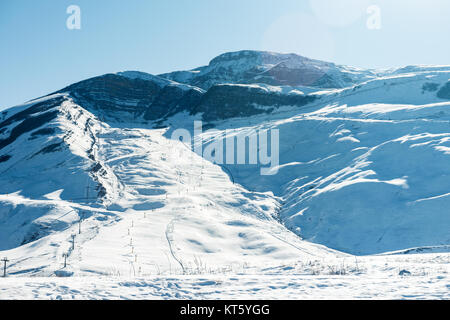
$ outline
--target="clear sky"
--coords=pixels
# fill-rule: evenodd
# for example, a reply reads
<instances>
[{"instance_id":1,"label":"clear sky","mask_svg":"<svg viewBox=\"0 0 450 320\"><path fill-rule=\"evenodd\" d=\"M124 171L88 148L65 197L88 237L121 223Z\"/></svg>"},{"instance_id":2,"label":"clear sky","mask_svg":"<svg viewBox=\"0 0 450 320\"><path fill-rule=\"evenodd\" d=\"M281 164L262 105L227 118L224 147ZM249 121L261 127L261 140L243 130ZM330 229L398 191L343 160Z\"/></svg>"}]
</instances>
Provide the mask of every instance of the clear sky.
<instances>
[{"instance_id":1,"label":"clear sky","mask_svg":"<svg viewBox=\"0 0 450 320\"><path fill-rule=\"evenodd\" d=\"M105 73L127 70L138 70L155 74L205 65L214 57L223 52L250 49L297 53L314 58L327 60L341 64L372 68L402 66L412 64L450 64L450 0L126 0L0 0L0 110L54 91L74 82ZM70 30L66 27L67 7L73 4L81 8L81 30ZM380 13L379 17L372 11L366 12L370 5L376 5ZM367 28L367 20L374 25L379 25L379 29Z\"/></svg>"}]
</instances>

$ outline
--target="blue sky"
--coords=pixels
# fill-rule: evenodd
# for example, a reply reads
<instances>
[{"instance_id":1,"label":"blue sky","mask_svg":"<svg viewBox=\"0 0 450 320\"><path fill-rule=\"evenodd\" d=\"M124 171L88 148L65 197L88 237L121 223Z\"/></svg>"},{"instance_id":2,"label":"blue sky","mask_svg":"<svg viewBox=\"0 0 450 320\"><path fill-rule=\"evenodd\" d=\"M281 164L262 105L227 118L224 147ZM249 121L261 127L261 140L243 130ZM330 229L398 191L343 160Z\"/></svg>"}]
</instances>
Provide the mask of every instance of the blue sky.
<instances>
[{"instance_id":1,"label":"blue sky","mask_svg":"<svg viewBox=\"0 0 450 320\"><path fill-rule=\"evenodd\" d=\"M450 1L445 0L191 0L38 0L0 0L0 110L59 89L71 83L101 74L126 70L139 70L155 74L182 69L188 69L207 64L213 57L224 52L246 49L267 50L282 52L293 52L314 58L329 60L341 64L372 68L400 66L412 64L450 64L450 18ZM74 4L81 8L81 30L70 30L66 29L67 7ZM367 28L367 20L371 15L365 11L371 5L376 5L380 9L381 29L373 30Z\"/></svg>"}]
</instances>

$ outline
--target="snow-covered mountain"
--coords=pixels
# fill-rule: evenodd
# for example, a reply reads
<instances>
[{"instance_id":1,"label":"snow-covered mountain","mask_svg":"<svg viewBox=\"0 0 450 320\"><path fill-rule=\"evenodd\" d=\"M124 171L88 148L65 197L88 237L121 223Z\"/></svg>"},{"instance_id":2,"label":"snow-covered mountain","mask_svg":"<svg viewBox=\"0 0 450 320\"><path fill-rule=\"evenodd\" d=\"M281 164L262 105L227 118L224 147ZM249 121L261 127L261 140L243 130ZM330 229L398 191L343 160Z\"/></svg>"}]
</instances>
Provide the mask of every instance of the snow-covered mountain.
<instances>
[{"instance_id":1,"label":"snow-covered mountain","mask_svg":"<svg viewBox=\"0 0 450 320\"><path fill-rule=\"evenodd\" d=\"M0 113L0 255L7 255L12 262L11 274L58 275L115 274L142 274L236 270L295 264L299 261L325 260L330 261L356 255L378 254L415 248L437 252L448 251L450 243L450 183L447 178L450 150L450 66L417 66L381 71L363 70L305 58L297 55L250 51L222 54L206 67L156 76L134 71L103 75L76 83L54 93ZM260 175L261 165L220 165L202 158L181 141L170 139L174 130L185 127L194 135L194 121L202 120L206 131L197 135L204 148L222 142L226 134L239 135L254 131L280 130L280 156L275 175ZM64 254L68 255L68 267L62 269Z\"/></svg>"}]
</instances>

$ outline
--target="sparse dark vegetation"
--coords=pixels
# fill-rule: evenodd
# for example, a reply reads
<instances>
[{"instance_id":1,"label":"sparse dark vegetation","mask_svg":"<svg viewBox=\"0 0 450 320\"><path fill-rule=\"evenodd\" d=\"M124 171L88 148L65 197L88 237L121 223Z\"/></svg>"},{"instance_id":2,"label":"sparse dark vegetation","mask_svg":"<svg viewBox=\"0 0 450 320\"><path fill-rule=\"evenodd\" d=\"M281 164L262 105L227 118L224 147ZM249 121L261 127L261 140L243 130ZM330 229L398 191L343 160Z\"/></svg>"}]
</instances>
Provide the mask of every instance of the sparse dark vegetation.
<instances>
[{"instance_id":1,"label":"sparse dark vegetation","mask_svg":"<svg viewBox=\"0 0 450 320\"><path fill-rule=\"evenodd\" d=\"M438 97L442 99L446 99L450 100L450 81L449 81L438 91L437 96Z\"/></svg>"},{"instance_id":2,"label":"sparse dark vegetation","mask_svg":"<svg viewBox=\"0 0 450 320\"><path fill-rule=\"evenodd\" d=\"M0 163L8 161L11 157L10 155L4 155L0 156Z\"/></svg>"},{"instance_id":3,"label":"sparse dark vegetation","mask_svg":"<svg viewBox=\"0 0 450 320\"><path fill-rule=\"evenodd\" d=\"M439 84L437 83L426 82L422 87L423 92L434 92L438 90L439 86Z\"/></svg>"}]
</instances>

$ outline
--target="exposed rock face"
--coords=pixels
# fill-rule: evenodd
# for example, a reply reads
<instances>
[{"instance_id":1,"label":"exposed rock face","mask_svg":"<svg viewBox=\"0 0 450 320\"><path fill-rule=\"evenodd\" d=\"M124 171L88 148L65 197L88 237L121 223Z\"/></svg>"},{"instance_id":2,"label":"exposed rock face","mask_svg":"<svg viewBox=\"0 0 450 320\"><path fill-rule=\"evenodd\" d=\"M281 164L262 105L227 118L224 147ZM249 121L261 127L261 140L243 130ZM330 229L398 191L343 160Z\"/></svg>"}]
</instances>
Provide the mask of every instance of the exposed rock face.
<instances>
[{"instance_id":1,"label":"exposed rock face","mask_svg":"<svg viewBox=\"0 0 450 320\"><path fill-rule=\"evenodd\" d=\"M143 73L108 74L90 79L74 84L59 91L61 93L68 93L76 103L91 111L103 120L124 121L155 121L157 125L171 116L184 111L193 115L201 113L204 121L211 121L236 117L249 116L262 113L269 113L280 106L301 106L314 100L315 97L301 94L287 95L270 91L261 86L237 85L214 85L206 92L199 88L182 84L158 77ZM286 73L286 77L295 75Z\"/></svg>"},{"instance_id":2,"label":"exposed rock face","mask_svg":"<svg viewBox=\"0 0 450 320\"><path fill-rule=\"evenodd\" d=\"M101 111L102 115L109 117L120 119L124 112L135 116L142 115L147 111L162 89L159 83L143 80L138 78L133 79L112 74L105 75L89 79L72 85L61 90L60 92L68 92L81 105L88 107L92 110Z\"/></svg>"},{"instance_id":3,"label":"exposed rock face","mask_svg":"<svg viewBox=\"0 0 450 320\"><path fill-rule=\"evenodd\" d=\"M95 112L102 118L107 120L110 119L117 121L129 121L142 119L149 120L155 120L164 118L187 109L198 102L201 92L193 88L188 87L154 76L148 74L140 73L139 76L133 77L116 74L109 74L97 77L80 82L60 90L59 92L68 92L78 104L82 105Z\"/></svg>"},{"instance_id":4,"label":"exposed rock face","mask_svg":"<svg viewBox=\"0 0 450 320\"><path fill-rule=\"evenodd\" d=\"M162 89L144 115L144 118L148 120L156 120L169 117L183 111L188 111L199 103L203 93L200 91L192 89L185 90L175 85L168 85Z\"/></svg>"},{"instance_id":5,"label":"exposed rock face","mask_svg":"<svg viewBox=\"0 0 450 320\"><path fill-rule=\"evenodd\" d=\"M60 105L64 100L63 96L50 100L35 104L29 108L15 114L0 123L0 150L12 143L22 135L40 127L56 118L58 111L52 109Z\"/></svg>"},{"instance_id":6,"label":"exposed rock face","mask_svg":"<svg viewBox=\"0 0 450 320\"><path fill-rule=\"evenodd\" d=\"M266 92L263 88L257 87L233 85L217 85L209 89L206 94L202 97L201 102L192 110L192 114L203 113L203 120L210 121L247 116L264 113L270 113L275 109L282 106L302 106L315 100L315 97L310 95L284 95L272 92Z\"/></svg>"},{"instance_id":7,"label":"exposed rock face","mask_svg":"<svg viewBox=\"0 0 450 320\"><path fill-rule=\"evenodd\" d=\"M324 82L322 79L326 78L326 70L313 68L305 65L298 66L294 68L290 67L287 62L281 62L259 76L258 80L271 85L309 86L321 86L342 87L339 83L328 80ZM347 80L351 82L351 79Z\"/></svg>"}]
</instances>

